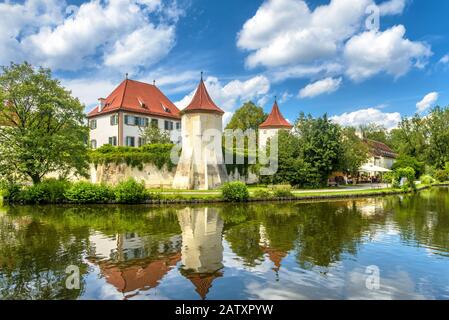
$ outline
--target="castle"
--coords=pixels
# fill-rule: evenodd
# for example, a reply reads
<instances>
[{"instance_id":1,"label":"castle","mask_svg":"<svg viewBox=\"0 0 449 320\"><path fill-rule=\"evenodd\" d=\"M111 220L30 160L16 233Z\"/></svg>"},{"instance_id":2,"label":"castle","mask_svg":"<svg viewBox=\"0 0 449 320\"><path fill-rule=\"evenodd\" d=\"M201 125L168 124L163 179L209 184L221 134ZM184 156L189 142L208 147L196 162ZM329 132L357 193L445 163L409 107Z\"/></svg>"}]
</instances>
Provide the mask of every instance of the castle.
<instances>
[{"instance_id":1,"label":"castle","mask_svg":"<svg viewBox=\"0 0 449 320\"><path fill-rule=\"evenodd\" d=\"M155 125L162 131L168 133L173 143L181 145L182 149L175 174L171 182L174 189L196 189L203 190L214 189L230 180L224 162L222 148L222 136L223 130L222 119L224 111L211 99L202 76L190 105L180 111L162 92L154 83L152 85L126 78L107 98L99 98L99 105L88 114L90 133L90 144L93 149L106 145L136 147L146 144L141 136L142 130L150 125ZM259 137L260 144L264 145L280 130L290 130L293 126L282 116L276 100L266 122L260 124Z\"/></svg>"}]
</instances>

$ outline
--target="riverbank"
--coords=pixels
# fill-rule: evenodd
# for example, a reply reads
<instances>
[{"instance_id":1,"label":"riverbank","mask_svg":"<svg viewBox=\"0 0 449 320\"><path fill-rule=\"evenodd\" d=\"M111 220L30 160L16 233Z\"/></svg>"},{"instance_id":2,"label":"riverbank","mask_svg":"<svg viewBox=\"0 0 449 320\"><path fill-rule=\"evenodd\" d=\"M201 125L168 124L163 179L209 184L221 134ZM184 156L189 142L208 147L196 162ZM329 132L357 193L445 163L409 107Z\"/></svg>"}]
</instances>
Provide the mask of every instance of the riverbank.
<instances>
[{"instance_id":1,"label":"riverbank","mask_svg":"<svg viewBox=\"0 0 449 320\"><path fill-rule=\"evenodd\" d=\"M266 189L261 187L250 187L250 197L244 202L288 202L306 200L324 200L360 198L377 197L412 193L412 190L408 190L388 188L357 189L351 188L300 190L291 190L291 196L279 197L271 195L267 197L257 197L257 192ZM149 190L150 198L133 203L135 204L152 204L156 205L177 204L220 203L230 202L224 199L219 191L170 191L160 192L162 191ZM449 186L449 182L445 183L438 183L431 185L417 185L417 191L428 189L434 187L445 186ZM112 200L107 201L100 201L92 204L102 205L107 204L122 204L123 202ZM3 199L0 195L0 206L8 204L3 202ZM69 202L64 201L59 204L65 204ZM21 203L14 203L14 205L21 205Z\"/></svg>"}]
</instances>

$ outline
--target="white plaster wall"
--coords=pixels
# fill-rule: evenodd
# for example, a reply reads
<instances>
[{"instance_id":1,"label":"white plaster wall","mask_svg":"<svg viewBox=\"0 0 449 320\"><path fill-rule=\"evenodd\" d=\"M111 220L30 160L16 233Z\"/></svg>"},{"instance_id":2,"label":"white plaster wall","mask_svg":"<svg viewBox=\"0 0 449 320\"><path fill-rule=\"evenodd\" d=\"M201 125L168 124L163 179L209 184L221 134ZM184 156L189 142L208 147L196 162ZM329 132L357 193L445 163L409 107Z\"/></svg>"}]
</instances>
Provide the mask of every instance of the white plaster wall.
<instances>
[{"instance_id":1,"label":"white plaster wall","mask_svg":"<svg viewBox=\"0 0 449 320\"><path fill-rule=\"evenodd\" d=\"M117 165L114 163L95 166L91 164L90 169L90 181L93 183L104 183L110 185L115 185L122 181L133 178L137 181L143 181L147 188L156 188L163 187L167 188L171 187L174 178L175 170L170 171L165 167L159 169L152 164L144 164L143 170L139 170L137 167L133 168L125 164Z\"/></svg>"},{"instance_id":2,"label":"white plaster wall","mask_svg":"<svg viewBox=\"0 0 449 320\"><path fill-rule=\"evenodd\" d=\"M118 125L112 126L110 124L110 117L115 114L108 114L89 119L97 121L97 128L90 131L90 138L89 143L92 139L97 141L97 148L101 147L101 146L109 143L109 137L117 136L117 144L118 142Z\"/></svg>"},{"instance_id":3,"label":"white plaster wall","mask_svg":"<svg viewBox=\"0 0 449 320\"><path fill-rule=\"evenodd\" d=\"M147 118L151 125L151 119L158 119L158 126L161 131L165 131L165 120L172 121L173 123L174 130L168 131L172 142L177 143L179 139L180 135L180 130L176 130L176 123L180 123L182 121L177 120L158 117L152 117L154 116L149 117L144 115L131 113L128 112L123 114L123 122L126 115L138 117ZM135 126L127 125L124 122L123 129L123 144L126 145L126 137L129 136L135 137L135 145L138 146L138 138L141 136L142 132L145 128L139 128L139 126Z\"/></svg>"}]
</instances>

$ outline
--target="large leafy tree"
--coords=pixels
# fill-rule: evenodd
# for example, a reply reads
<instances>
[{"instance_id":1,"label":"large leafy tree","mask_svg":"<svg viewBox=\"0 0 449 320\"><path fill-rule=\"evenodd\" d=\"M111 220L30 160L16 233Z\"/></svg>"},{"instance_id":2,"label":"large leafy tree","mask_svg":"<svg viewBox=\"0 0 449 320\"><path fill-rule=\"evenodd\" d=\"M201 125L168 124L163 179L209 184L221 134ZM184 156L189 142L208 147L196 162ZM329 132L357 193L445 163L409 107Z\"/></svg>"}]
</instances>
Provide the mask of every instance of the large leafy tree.
<instances>
[{"instance_id":1,"label":"large leafy tree","mask_svg":"<svg viewBox=\"0 0 449 320\"><path fill-rule=\"evenodd\" d=\"M426 121L418 115L411 118L404 118L399 124L398 128L391 130L391 144L395 151L402 155L406 155L415 158L420 161L426 161L426 156L427 144Z\"/></svg>"},{"instance_id":2,"label":"large leafy tree","mask_svg":"<svg viewBox=\"0 0 449 320\"><path fill-rule=\"evenodd\" d=\"M0 128L0 175L8 175L23 178L29 178L35 183L39 183L44 176L51 172L57 172L61 175L72 173L82 175L87 175L87 152L88 128L86 124L83 105L64 88L60 85L59 81L52 78L50 70L42 68L36 69L27 63L2 66L0 76L0 119L3 124Z\"/></svg>"},{"instance_id":3,"label":"large leafy tree","mask_svg":"<svg viewBox=\"0 0 449 320\"><path fill-rule=\"evenodd\" d=\"M425 119L428 139L429 145L427 152L428 161L434 165L438 169L444 169L447 162L449 162L449 108L445 108L435 107L432 111Z\"/></svg>"},{"instance_id":4,"label":"large leafy tree","mask_svg":"<svg viewBox=\"0 0 449 320\"><path fill-rule=\"evenodd\" d=\"M241 129L243 132L249 129L258 130L260 124L264 122L267 116L261 107L255 105L253 102L250 101L245 103L235 112L227 126L226 129L234 129L232 130Z\"/></svg>"},{"instance_id":5,"label":"large leafy tree","mask_svg":"<svg viewBox=\"0 0 449 320\"><path fill-rule=\"evenodd\" d=\"M340 127L329 120L326 114L323 116L318 118L314 118L310 115L306 116L304 114L300 114L295 126L299 139L300 157L305 162L312 165L318 172L321 178L321 184L325 184L330 174L339 168L340 158L342 154L341 141L341 136Z\"/></svg>"},{"instance_id":6,"label":"large leafy tree","mask_svg":"<svg viewBox=\"0 0 449 320\"><path fill-rule=\"evenodd\" d=\"M358 137L356 133L356 129L352 127L346 127L342 129L341 142L342 152L342 156L340 160L341 169L349 173L354 176L357 175L358 171L363 164L368 160L369 154L369 149L367 145L363 140ZM356 182L354 179L354 183Z\"/></svg>"}]
</instances>

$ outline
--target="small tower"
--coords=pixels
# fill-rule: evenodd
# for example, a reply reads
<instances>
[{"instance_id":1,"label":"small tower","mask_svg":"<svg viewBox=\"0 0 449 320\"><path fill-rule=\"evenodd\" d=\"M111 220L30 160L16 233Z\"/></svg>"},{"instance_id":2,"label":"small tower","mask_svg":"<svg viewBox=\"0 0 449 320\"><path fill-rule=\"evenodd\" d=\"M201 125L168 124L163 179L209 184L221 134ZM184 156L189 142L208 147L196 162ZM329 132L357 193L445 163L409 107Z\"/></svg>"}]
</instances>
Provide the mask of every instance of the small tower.
<instances>
[{"instance_id":1,"label":"small tower","mask_svg":"<svg viewBox=\"0 0 449 320\"><path fill-rule=\"evenodd\" d=\"M229 179L223 159L222 144L222 117L224 113L212 100L201 77L201 80L192 101L182 112L181 123L182 121L182 150L173 184L173 188L178 189L194 189L205 190L214 189L220 186Z\"/></svg>"},{"instance_id":2,"label":"small tower","mask_svg":"<svg viewBox=\"0 0 449 320\"><path fill-rule=\"evenodd\" d=\"M259 127L259 144L264 147L269 139L276 135L277 132L282 129L287 130L291 130L293 127L282 115L280 111L276 99L272 108L271 112L265 121Z\"/></svg>"}]
</instances>

